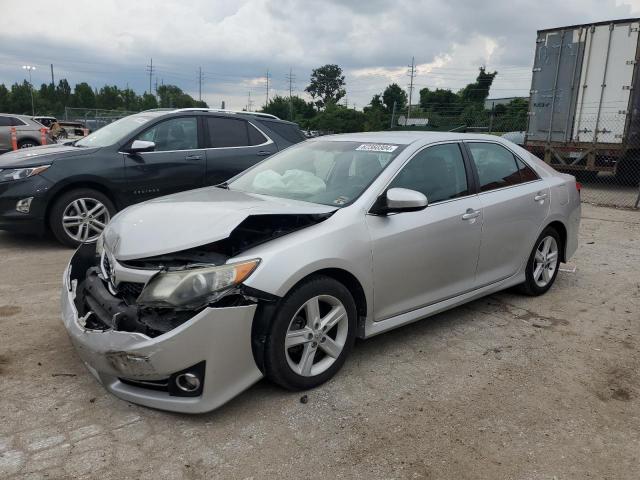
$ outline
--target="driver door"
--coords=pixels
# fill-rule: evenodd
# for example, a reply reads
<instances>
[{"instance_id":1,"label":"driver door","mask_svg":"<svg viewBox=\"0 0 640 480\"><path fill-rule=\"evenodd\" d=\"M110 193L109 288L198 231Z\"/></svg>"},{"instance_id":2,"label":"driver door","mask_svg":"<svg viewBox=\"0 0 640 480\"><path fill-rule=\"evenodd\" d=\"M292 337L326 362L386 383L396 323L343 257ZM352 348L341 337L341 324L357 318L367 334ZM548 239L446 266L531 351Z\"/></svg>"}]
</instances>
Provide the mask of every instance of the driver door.
<instances>
[{"instance_id":1,"label":"driver door","mask_svg":"<svg viewBox=\"0 0 640 480\"><path fill-rule=\"evenodd\" d=\"M372 240L374 292L374 320L379 321L457 296L474 288L482 228L482 211L478 197L474 193L471 172L465 162L458 142L427 147L416 154L398 173L387 188L406 188L425 193L429 203L428 207L420 211L398 213L385 216L367 215L366 220Z\"/></svg>"},{"instance_id":2,"label":"driver door","mask_svg":"<svg viewBox=\"0 0 640 480\"><path fill-rule=\"evenodd\" d=\"M151 152L125 154L126 190L130 203L135 203L160 196L196 188L203 186L206 170L204 149L200 148L202 136L198 116L182 116L164 120L152 126L132 140L153 141L156 145L155 150Z\"/></svg>"}]
</instances>

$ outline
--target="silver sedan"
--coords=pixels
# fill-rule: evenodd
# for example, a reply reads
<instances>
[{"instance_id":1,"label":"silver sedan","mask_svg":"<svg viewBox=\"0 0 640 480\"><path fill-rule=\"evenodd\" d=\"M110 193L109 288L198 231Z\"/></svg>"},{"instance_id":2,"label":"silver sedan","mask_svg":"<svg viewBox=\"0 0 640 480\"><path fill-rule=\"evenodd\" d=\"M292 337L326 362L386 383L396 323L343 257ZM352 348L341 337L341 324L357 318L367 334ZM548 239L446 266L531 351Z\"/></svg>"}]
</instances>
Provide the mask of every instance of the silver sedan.
<instances>
[{"instance_id":1,"label":"silver sedan","mask_svg":"<svg viewBox=\"0 0 640 480\"><path fill-rule=\"evenodd\" d=\"M195 413L217 408L264 376L287 389L298 390L316 387L335 375L347 359L356 339L369 337L515 285L526 295L542 295L553 285L561 263L575 253L580 217L580 185L569 175L558 173L517 145L493 136L441 133L381 132L320 137L288 148L222 185L180 193L132 206L115 216L96 244L85 244L75 253L65 274L62 298L64 324L85 365L110 392L129 401L161 409Z\"/></svg>"}]
</instances>

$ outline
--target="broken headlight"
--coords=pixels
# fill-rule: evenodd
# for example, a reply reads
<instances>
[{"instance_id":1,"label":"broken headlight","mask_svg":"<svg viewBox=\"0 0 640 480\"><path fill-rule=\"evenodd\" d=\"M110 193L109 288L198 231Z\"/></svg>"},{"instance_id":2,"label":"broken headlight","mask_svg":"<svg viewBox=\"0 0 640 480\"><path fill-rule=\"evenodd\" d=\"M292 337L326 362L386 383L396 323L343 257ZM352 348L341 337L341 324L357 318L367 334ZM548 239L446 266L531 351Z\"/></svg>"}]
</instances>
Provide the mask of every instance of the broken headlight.
<instances>
[{"instance_id":1,"label":"broken headlight","mask_svg":"<svg viewBox=\"0 0 640 480\"><path fill-rule=\"evenodd\" d=\"M136 302L146 306L176 308L194 308L214 302L220 298L230 289L246 280L259 264L259 258L244 262L210 267L200 267L176 271L163 271L154 276L145 287Z\"/></svg>"}]
</instances>

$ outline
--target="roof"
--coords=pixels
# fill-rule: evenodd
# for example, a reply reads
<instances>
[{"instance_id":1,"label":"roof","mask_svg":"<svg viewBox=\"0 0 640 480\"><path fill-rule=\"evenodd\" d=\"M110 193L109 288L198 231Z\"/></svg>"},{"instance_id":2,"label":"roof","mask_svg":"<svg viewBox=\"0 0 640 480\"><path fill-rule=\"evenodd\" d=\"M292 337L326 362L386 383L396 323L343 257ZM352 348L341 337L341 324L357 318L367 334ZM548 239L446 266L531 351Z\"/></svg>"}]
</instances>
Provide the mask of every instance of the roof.
<instances>
[{"instance_id":1,"label":"roof","mask_svg":"<svg viewBox=\"0 0 640 480\"><path fill-rule=\"evenodd\" d=\"M425 131L381 131L379 132L368 132L341 134L318 137L308 140L311 141L321 141L325 140L334 141L348 141L378 143L388 143L404 145L408 145L417 142L426 143L424 144L442 141L467 140L496 140L500 141L500 137L493 135L466 133Z\"/></svg>"},{"instance_id":2,"label":"roof","mask_svg":"<svg viewBox=\"0 0 640 480\"><path fill-rule=\"evenodd\" d=\"M571 30L583 27L597 26L604 25L626 23L640 22L640 18L636 17L637 18L631 18L612 20L595 22L565 26L546 28L538 30L537 32L540 33L555 31L567 30Z\"/></svg>"}]
</instances>

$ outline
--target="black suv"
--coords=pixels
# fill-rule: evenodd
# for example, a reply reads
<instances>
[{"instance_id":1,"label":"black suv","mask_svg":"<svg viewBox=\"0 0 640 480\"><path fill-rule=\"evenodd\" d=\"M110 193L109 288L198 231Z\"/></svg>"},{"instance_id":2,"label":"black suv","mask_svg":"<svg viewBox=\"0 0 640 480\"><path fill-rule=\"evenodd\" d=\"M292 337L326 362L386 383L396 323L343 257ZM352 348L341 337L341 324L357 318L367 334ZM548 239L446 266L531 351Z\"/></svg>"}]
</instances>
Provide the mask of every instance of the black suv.
<instances>
[{"instance_id":1,"label":"black suv","mask_svg":"<svg viewBox=\"0 0 640 480\"><path fill-rule=\"evenodd\" d=\"M223 182L272 154L305 139L297 125L267 114L206 109L148 110L120 119L73 143L44 146L0 155L0 229L25 232L43 233L49 228L59 241L69 246L95 241L110 218L118 211L132 204L160 196Z\"/></svg>"}]
</instances>

